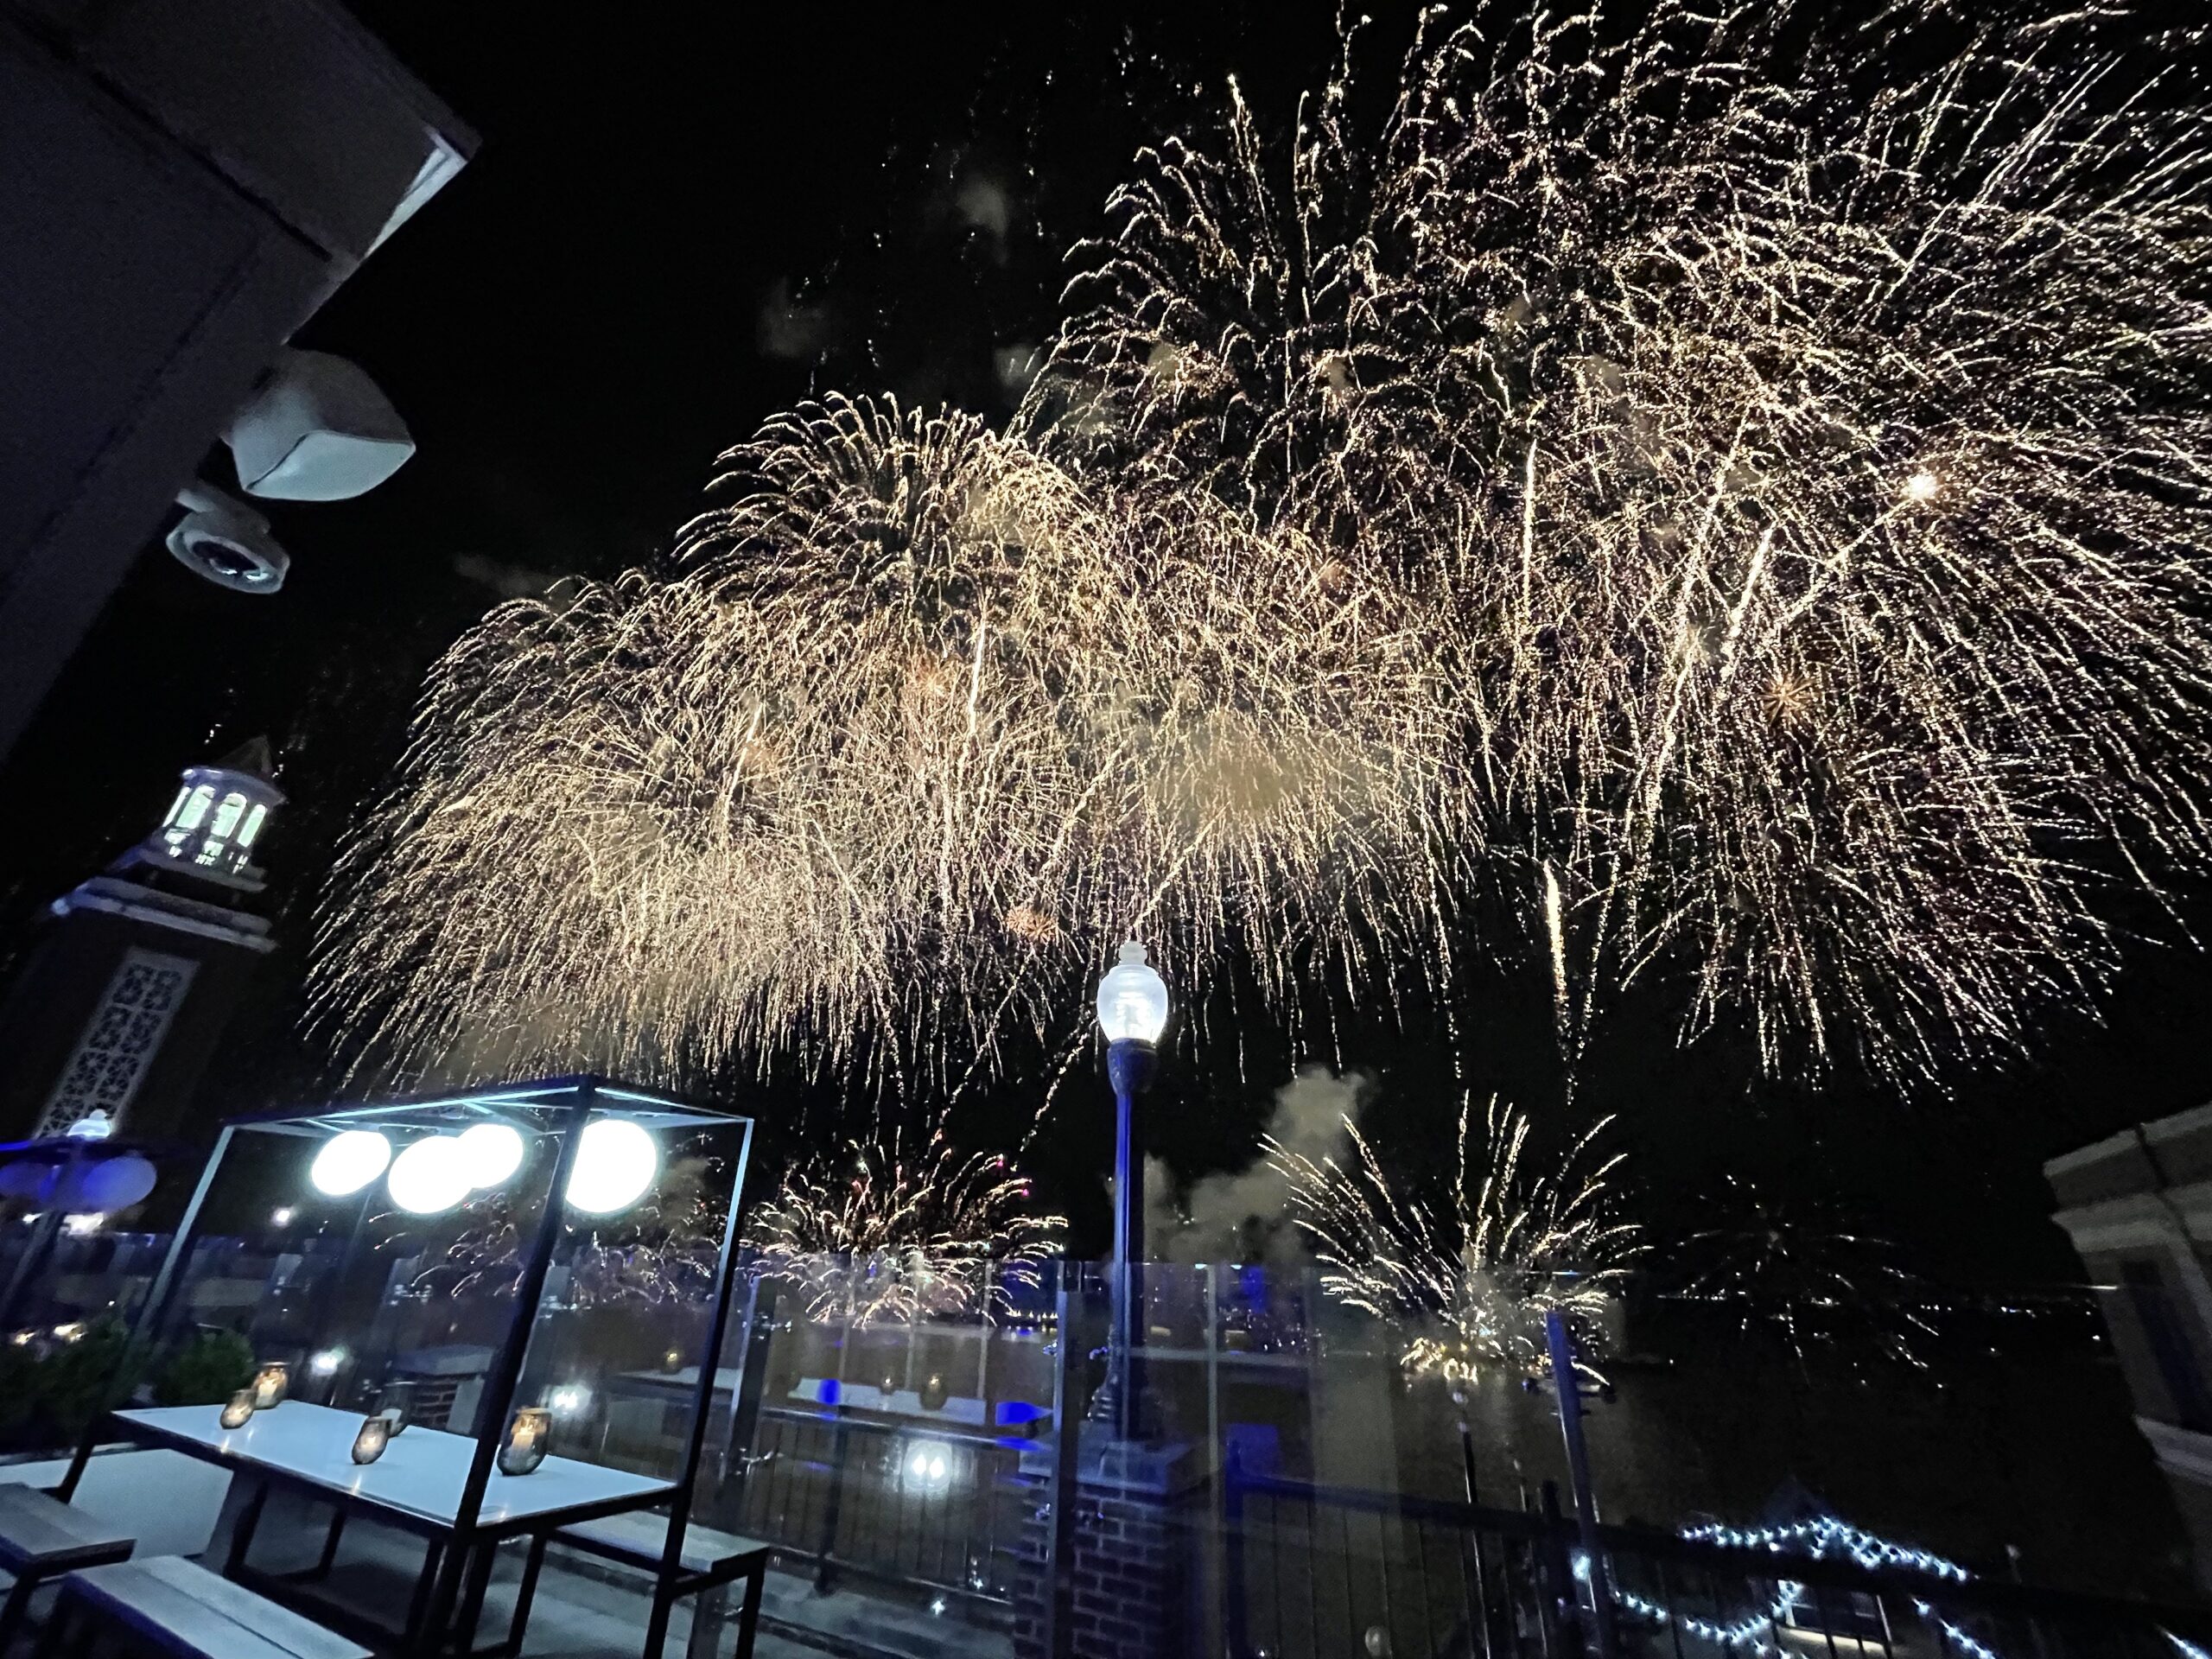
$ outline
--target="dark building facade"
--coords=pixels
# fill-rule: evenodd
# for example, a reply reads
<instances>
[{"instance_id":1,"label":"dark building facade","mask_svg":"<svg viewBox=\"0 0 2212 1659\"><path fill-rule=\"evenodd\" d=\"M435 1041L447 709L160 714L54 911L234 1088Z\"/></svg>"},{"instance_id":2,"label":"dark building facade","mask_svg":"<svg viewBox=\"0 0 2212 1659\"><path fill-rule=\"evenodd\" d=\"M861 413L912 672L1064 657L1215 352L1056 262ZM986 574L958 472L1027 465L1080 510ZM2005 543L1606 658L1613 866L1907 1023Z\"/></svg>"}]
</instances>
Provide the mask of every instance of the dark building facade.
<instances>
[{"instance_id":1,"label":"dark building facade","mask_svg":"<svg viewBox=\"0 0 2212 1659\"><path fill-rule=\"evenodd\" d=\"M0 10L0 757L9 751L104 602L294 333L378 246L459 171L475 141L335 0L8 0Z\"/></svg>"},{"instance_id":2,"label":"dark building facade","mask_svg":"<svg viewBox=\"0 0 2212 1659\"><path fill-rule=\"evenodd\" d=\"M2197 1583L2212 1589L2212 1104L2131 1128L2046 1163L2045 1173L2061 1206L2055 1217L2072 1240L2098 1289L2106 1324L2135 1405L2136 1424L2150 1444L2190 1533Z\"/></svg>"},{"instance_id":3,"label":"dark building facade","mask_svg":"<svg viewBox=\"0 0 2212 1659\"><path fill-rule=\"evenodd\" d=\"M162 824L106 869L54 901L0 1008L0 1137L60 1134L95 1110L135 1136L186 1133L181 1119L254 967L274 946L268 923L251 907L264 885L254 856L283 797L273 781L268 745L258 739L217 763L189 768Z\"/></svg>"}]
</instances>

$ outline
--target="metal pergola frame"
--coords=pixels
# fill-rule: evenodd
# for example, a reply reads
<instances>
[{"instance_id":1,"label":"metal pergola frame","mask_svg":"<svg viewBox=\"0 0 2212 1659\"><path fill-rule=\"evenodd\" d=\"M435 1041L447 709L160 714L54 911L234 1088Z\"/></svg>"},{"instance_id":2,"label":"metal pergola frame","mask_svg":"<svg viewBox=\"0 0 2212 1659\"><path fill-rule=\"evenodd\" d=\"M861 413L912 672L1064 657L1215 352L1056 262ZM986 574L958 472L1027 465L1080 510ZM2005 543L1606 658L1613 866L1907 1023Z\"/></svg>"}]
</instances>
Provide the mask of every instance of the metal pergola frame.
<instances>
[{"instance_id":1,"label":"metal pergola frame","mask_svg":"<svg viewBox=\"0 0 2212 1659\"><path fill-rule=\"evenodd\" d=\"M649 1127L730 1125L742 1128L718 1261L715 1294L681 1468L671 1495L669 1524L644 1651L658 1653L683 1576L682 1548L733 1297L742 1194L755 1124L749 1117L595 1074L578 1074L347 1106L240 1116L226 1121L130 1331L119 1379L130 1381L163 1325L195 1239L200 1215L239 1129L309 1137L343 1128L385 1128L411 1132L525 1110L550 1115L537 1132L557 1137L558 1147L541 1215L516 1285L513 1315L481 1386L475 1447L451 1531L453 1548L442 1551L423 1628L435 1652L453 1618L467 1566L476 1548L527 1529L511 1525L480 1526L482 1502L508 1419L567 1209L563 1202L584 1127L596 1115L626 1118ZM88 1423L55 1496L71 1501L107 1414L97 1413Z\"/></svg>"}]
</instances>

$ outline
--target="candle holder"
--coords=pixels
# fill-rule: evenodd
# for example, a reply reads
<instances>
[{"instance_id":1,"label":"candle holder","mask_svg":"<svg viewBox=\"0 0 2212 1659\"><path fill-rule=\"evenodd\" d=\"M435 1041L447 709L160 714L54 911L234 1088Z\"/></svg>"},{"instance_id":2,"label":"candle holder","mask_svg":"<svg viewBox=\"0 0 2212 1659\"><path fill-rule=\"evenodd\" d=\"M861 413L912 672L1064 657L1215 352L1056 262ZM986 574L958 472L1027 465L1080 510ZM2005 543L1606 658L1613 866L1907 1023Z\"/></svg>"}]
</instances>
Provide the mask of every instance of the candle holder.
<instances>
[{"instance_id":1,"label":"candle holder","mask_svg":"<svg viewBox=\"0 0 2212 1659\"><path fill-rule=\"evenodd\" d=\"M365 1418L358 1431L351 1450L352 1459L357 1465L367 1465L374 1462L382 1455L389 1442L392 1431L385 1415L378 1414Z\"/></svg>"},{"instance_id":2,"label":"candle holder","mask_svg":"<svg viewBox=\"0 0 2212 1659\"><path fill-rule=\"evenodd\" d=\"M521 1477L537 1470L546 1455L551 1421L550 1410L543 1407L526 1407L517 1409L496 1457L497 1465L501 1474Z\"/></svg>"},{"instance_id":3,"label":"candle holder","mask_svg":"<svg viewBox=\"0 0 2212 1659\"><path fill-rule=\"evenodd\" d=\"M397 1382L385 1385L378 1396L378 1414L388 1424L391 1435L397 1438L410 1422L415 1389L411 1382Z\"/></svg>"},{"instance_id":4,"label":"candle holder","mask_svg":"<svg viewBox=\"0 0 2212 1659\"><path fill-rule=\"evenodd\" d=\"M272 1410L287 1398L289 1386L289 1367L283 1362L267 1362L257 1370L251 1384L255 1410Z\"/></svg>"},{"instance_id":5,"label":"candle holder","mask_svg":"<svg viewBox=\"0 0 2212 1659\"><path fill-rule=\"evenodd\" d=\"M248 1387L236 1391L220 1410L219 1419L219 1426L226 1430L242 1427L251 1420L256 1409L254 1389Z\"/></svg>"}]
</instances>

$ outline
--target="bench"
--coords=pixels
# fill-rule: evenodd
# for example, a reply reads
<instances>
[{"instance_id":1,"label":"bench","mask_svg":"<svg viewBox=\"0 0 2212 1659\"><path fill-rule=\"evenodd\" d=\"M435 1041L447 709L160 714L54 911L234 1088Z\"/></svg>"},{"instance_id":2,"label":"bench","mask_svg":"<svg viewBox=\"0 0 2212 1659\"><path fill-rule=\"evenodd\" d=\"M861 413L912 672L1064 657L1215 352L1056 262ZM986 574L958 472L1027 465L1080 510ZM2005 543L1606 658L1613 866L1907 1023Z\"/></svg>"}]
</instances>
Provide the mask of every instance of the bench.
<instances>
[{"instance_id":1,"label":"bench","mask_svg":"<svg viewBox=\"0 0 2212 1659\"><path fill-rule=\"evenodd\" d=\"M175 1659L372 1659L370 1650L334 1634L312 1621L181 1557L166 1556L74 1570L62 1579L60 1597L36 1648L37 1659L54 1659L66 1652L73 1628L79 1639L75 1651L83 1652L99 1623L123 1626L140 1643Z\"/></svg>"},{"instance_id":2,"label":"bench","mask_svg":"<svg viewBox=\"0 0 2212 1659\"><path fill-rule=\"evenodd\" d=\"M24 1620L32 1594L46 1580L76 1569L127 1560L135 1546L135 1539L44 1493L22 1485L0 1486L0 1567L13 1574L14 1583L0 1611L0 1652L13 1639Z\"/></svg>"},{"instance_id":3,"label":"bench","mask_svg":"<svg viewBox=\"0 0 2212 1659\"><path fill-rule=\"evenodd\" d=\"M687 1595L698 1595L685 1659L715 1659L727 1613L727 1588L741 1578L747 1583L739 1615L735 1659L751 1659L766 1567L773 1546L695 1524L687 1525L682 1539L678 1576L662 1592L671 1601ZM506 1652L519 1653L540 1568L549 1541L658 1575L663 1567L669 1522L667 1516L632 1511L572 1524L533 1538L518 1590Z\"/></svg>"}]
</instances>

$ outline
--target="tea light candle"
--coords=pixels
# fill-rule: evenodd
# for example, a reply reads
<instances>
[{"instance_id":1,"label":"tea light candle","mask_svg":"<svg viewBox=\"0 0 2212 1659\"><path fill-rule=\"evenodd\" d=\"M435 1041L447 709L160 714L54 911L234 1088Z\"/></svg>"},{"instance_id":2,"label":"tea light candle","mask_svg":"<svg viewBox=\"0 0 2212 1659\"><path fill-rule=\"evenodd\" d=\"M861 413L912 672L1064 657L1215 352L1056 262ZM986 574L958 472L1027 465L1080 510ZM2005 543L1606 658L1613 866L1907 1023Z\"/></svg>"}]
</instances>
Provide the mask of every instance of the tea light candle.
<instances>
[{"instance_id":1,"label":"tea light candle","mask_svg":"<svg viewBox=\"0 0 2212 1659\"><path fill-rule=\"evenodd\" d=\"M359 1426L351 1452L353 1461L358 1465L367 1465L376 1461L386 1448L391 1431L386 1418L380 1414L366 1417Z\"/></svg>"},{"instance_id":2,"label":"tea light candle","mask_svg":"<svg viewBox=\"0 0 2212 1659\"><path fill-rule=\"evenodd\" d=\"M515 1477L532 1472L542 1462L546 1453L551 1420L550 1411L542 1407L524 1407L517 1410L496 1459L500 1472Z\"/></svg>"},{"instance_id":3,"label":"tea light candle","mask_svg":"<svg viewBox=\"0 0 2212 1659\"><path fill-rule=\"evenodd\" d=\"M226 1429L235 1429L246 1424L254 1414L256 1395L253 1389L250 1387L235 1391L219 1414L219 1426Z\"/></svg>"},{"instance_id":4,"label":"tea light candle","mask_svg":"<svg viewBox=\"0 0 2212 1659\"><path fill-rule=\"evenodd\" d=\"M252 1385L255 1410L270 1410L282 1403L288 1395L288 1365L281 1362L270 1362L263 1364L255 1376Z\"/></svg>"}]
</instances>

